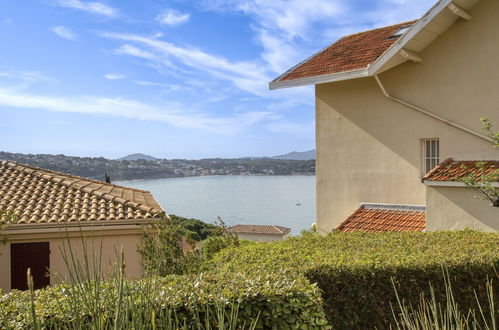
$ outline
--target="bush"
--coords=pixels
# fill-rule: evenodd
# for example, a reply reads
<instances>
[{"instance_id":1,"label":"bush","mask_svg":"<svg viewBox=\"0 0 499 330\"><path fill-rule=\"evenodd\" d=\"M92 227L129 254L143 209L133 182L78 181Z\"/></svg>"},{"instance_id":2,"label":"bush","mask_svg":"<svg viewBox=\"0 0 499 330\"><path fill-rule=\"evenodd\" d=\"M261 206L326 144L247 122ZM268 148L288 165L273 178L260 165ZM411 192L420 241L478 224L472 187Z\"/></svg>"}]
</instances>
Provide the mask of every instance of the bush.
<instances>
[{"instance_id":1,"label":"bush","mask_svg":"<svg viewBox=\"0 0 499 330\"><path fill-rule=\"evenodd\" d=\"M181 241L187 236L185 228L180 225L177 218L167 219L169 218L162 218L144 228L142 234L143 240L143 244L138 247L138 251L141 256L144 270L146 274L163 276L174 274L180 275L196 271L199 266L200 259L197 251L183 251ZM189 243L194 243L190 240Z\"/></svg>"},{"instance_id":2,"label":"bush","mask_svg":"<svg viewBox=\"0 0 499 330\"><path fill-rule=\"evenodd\" d=\"M333 233L325 237L311 235L273 243L259 243L224 250L213 258L205 267L209 270L216 269L219 274L237 272L248 274L288 269L293 270L296 277L304 276L323 291L324 309L331 324L336 328L387 328L394 325L391 304L397 305L394 289L391 282L392 277L400 297L409 305L418 303L421 293L429 294L430 281L438 298L445 298L445 287L442 273L443 267L448 270L452 286L459 289L454 298L463 311L476 306L474 290L481 305L487 305L485 285L489 277L497 287L499 263L499 233L482 233L471 231L459 231L455 232L410 233L381 233L377 234L357 233Z\"/></svg>"},{"instance_id":3,"label":"bush","mask_svg":"<svg viewBox=\"0 0 499 330\"><path fill-rule=\"evenodd\" d=\"M222 277L213 274L182 276L169 276L165 278L152 278L131 282L113 281L99 284L98 291L94 287L96 283L85 283L80 286L62 285L34 291L34 301L36 320L34 323L31 310L30 292L14 291L0 298L0 328L6 329L40 328L112 328L115 324L119 324L118 328L141 328L230 329L241 329L253 326L258 329L323 329L328 324L321 307L320 291L306 280L291 280L284 274L275 273L248 277L235 275ZM230 328L228 323L235 325Z\"/></svg>"},{"instance_id":4,"label":"bush","mask_svg":"<svg viewBox=\"0 0 499 330\"><path fill-rule=\"evenodd\" d=\"M213 233L218 228L215 225L206 223L200 220L192 218L187 218L171 214L170 216L171 220L186 229L186 233L189 239L196 241L201 241L206 239L213 234Z\"/></svg>"}]
</instances>

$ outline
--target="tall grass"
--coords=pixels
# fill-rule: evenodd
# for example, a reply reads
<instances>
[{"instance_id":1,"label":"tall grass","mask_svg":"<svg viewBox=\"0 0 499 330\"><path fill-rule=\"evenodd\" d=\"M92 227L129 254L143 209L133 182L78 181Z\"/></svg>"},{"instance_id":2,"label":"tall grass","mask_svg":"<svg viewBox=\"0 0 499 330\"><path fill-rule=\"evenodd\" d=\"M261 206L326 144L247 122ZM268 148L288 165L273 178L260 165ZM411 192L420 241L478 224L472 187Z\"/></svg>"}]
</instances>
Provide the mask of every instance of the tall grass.
<instances>
[{"instance_id":1,"label":"tall grass","mask_svg":"<svg viewBox=\"0 0 499 330\"><path fill-rule=\"evenodd\" d=\"M487 306L482 308L475 291L476 304L476 308L464 312L455 301L453 291L448 273L444 270L443 274L445 286L445 301L442 303L438 302L433 287L430 282L430 297L426 298L422 293L419 304L415 307L407 305L399 296L394 283L393 284L400 313L396 314L392 305L393 316L396 322L397 329L402 330L427 330L431 329L442 330L446 330L450 329L457 330L474 329L497 330L497 313L494 301L494 289L492 280L488 280L486 284Z\"/></svg>"},{"instance_id":2,"label":"tall grass","mask_svg":"<svg viewBox=\"0 0 499 330\"><path fill-rule=\"evenodd\" d=\"M161 278L157 276L147 276L140 280L131 281L126 278L126 267L123 249L116 250L116 261L110 273L106 274L101 270L102 242L101 236L99 248L95 249L93 245L88 245L85 237L81 234L82 251L83 255L79 258L74 251L66 231L66 239L61 250L66 269L66 276L52 273L65 293L63 297L56 295L54 299L65 299L64 303L57 304L63 309L57 312L66 316L63 323L59 317L49 318L36 315L36 293L33 289L33 280L28 269L28 280L31 307L29 324L32 329L178 329L255 329L257 320L249 324L238 324L238 316L239 304L226 305L220 302L210 307L204 307L194 304L184 307L189 311L180 316L177 310L167 303L161 304L161 297L157 297L160 290ZM189 314L189 318L184 317Z\"/></svg>"}]
</instances>

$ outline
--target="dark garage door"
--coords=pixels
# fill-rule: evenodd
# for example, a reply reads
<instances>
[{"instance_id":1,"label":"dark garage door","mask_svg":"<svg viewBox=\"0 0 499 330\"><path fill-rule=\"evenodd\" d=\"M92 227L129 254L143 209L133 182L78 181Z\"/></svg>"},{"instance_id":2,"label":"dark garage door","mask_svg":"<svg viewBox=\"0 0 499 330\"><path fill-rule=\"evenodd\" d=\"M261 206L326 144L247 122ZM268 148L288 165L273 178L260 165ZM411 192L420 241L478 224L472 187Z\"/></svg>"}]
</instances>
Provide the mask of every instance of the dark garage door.
<instances>
[{"instance_id":1,"label":"dark garage door","mask_svg":"<svg viewBox=\"0 0 499 330\"><path fill-rule=\"evenodd\" d=\"M50 285L50 278L48 272L50 255L49 244L48 242L38 242L34 243L21 243L11 244L11 289L27 290L27 269L31 267L31 272L34 282L34 288L37 289Z\"/></svg>"}]
</instances>

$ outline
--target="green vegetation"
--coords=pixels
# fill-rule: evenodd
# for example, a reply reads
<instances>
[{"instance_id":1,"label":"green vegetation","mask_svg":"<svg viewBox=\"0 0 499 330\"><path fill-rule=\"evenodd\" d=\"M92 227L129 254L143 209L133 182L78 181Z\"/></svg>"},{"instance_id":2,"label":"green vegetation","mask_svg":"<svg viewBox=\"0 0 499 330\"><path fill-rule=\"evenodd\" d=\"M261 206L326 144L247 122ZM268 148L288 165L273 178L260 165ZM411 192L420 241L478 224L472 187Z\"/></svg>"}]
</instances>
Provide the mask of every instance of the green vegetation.
<instances>
[{"instance_id":1,"label":"green vegetation","mask_svg":"<svg viewBox=\"0 0 499 330\"><path fill-rule=\"evenodd\" d=\"M199 266L200 261L197 251L183 251L181 241L188 236L187 231L180 223L179 217L173 217L170 219L163 217L158 221L143 229L143 245L138 247L138 251L142 257L142 261L145 273L149 275L154 275L163 276L175 274L179 275L194 272ZM189 239L187 242L193 245L195 242Z\"/></svg>"},{"instance_id":2,"label":"green vegetation","mask_svg":"<svg viewBox=\"0 0 499 330\"><path fill-rule=\"evenodd\" d=\"M327 322L321 304L320 291L304 279L291 279L284 273L258 274L244 276L236 273L219 275L215 271L203 274L156 276L148 276L141 280L131 281L125 279L125 268L123 251L119 255L119 261L110 279L104 279L99 270L99 252L78 262L71 253L71 247L67 246L65 262L70 272L69 280L58 278L62 284L40 290L14 291L0 297L0 329L130 329L276 329L325 329Z\"/></svg>"},{"instance_id":3,"label":"green vegetation","mask_svg":"<svg viewBox=\"0 0 499 330\"><path fill-rule=\"evenodd\" d=\"M487 162L477 162L475 166L479 169L479 173L471 173L463 178L459 179L462 182L467 186L475 190L481 194L476 196L476 197L481 199L490 201L492 207L499 207L499 189L496 185L499 181L499 167L492 171L487 171ZM492 140L493 146L495 148L499 148L499 132L493 132L493 126L487 118L481 118L483 129L488 137Z\"/></svg>"},{"instance_id":4,"label":"green vegetation","mask_svg":"<svg viewBox=\"0 0 499 330\"><path fill-rule=\"evenodd\" d=\"M145 272L150 275L166 276L174 274L179 275L197 273L204 259L211 259L213 255L225 248L239 245L239 240L236 236L227 232L227 227L219 217L215 225L203 223L201 220L184 218L179 216L172 215L168 218L164 217L158 221L143 229L143 245L138 247L138 251L141 255ZM184 252L182 241L190 245L192 249ZM201 249L194 248L202 240Z\"/></svg>"},{"instance_id":5,"label":"green vegetation","mask_svg":"<svg viewBox=\"0 0 499 330\"><path fill-rule=\"evenodd\" d=\"M497 288L499 261L499 234L468 231L425 233L332 233L324 237L308 232L304 236L271 243L242 242L237 246L228 247L208 258L203 258L197 270L184 275L148 276L138 281L124 280L124 265L117 267L111 279L105 280L97 276L77 276L59 286L32 292L14 292L0 298L0 328L31 328L36 324L41 328L127 328L242 329L246 327L260 329L323 329L329 327L344 329L357 329L372 328L429 329L445 318L451 325L447 328L462 328L458 322L465 321L487 329L496 318L494 306L499 306L493 293ZM451 286L459 289L449 296ZM77 273L80 267L69 267Z\"/></svg>"},{"instance_id":6,"label":"green vegetation","mask_svg":"<svg viewBox=\"0 0 499 330\"><path fill-rule=\"evenodd\" d=\"M206 239L214 233L218 229L217 225L209 224L197 219L191 218L187 218L175 215L169 215L173 223L176 223L185 229L185 233L189 239L200 242Z\"/></svg>"},{"instance_id":7,"label":"green vegetation","mask_svg":"<svg viewBox=\"0 0 499 330\"><path fill-rule=\"evenodd\" d=\"M496 313L497 313L494 302L493 287L493 280L487 281L486 287L487 305L483 307L477 299L475 309L464 310L457 304L448 273L444 273L446 301L440 302L437 301L434 289L430 282L430 297L426 297L422 295L419 303L416 307L408 306L400 298L396 289L397 303L401 313L393 316L396 322L397 329L412 329L416 330L437 329L480 329L493 330L497 329Z\"/></svg>"},{"instance_id":8,"label":"green vegetation","mask_svg":"<svg viewBox=\"0 0 499 330\"><path fill-rule=\"evenodd\" d=\"M325 237L314 235L307 235L302 238L292 238L282 242L245 244L238 248L225 249L209 262L206 270L216 270L218 274L230 274L236 272L243 274L261 274L285 269L292 270L292 275L298 278L304 277L312 283L316 283L323 293L324 309L329 320L334 327L343 328L387 328L393 321L391 304L397 302L392 283L392 278L400 297L410 305L418 304L421 292L429 297L428 285L431 281L438 301L445 301L445 282L442 276L442 268L447 269L453 286L460 288L455 297L458 305L465 311L476 306L475 289L479 302L486 306L486 280L493 279L497 284L498 276L496 271L499 267L499 237L498 233L482 233L471 231L459 231L457 232L411 233L381 233L377 234L359 233L333 233ZM396 314L401 312L395 309Z\"/></svg>"}]
</instances>

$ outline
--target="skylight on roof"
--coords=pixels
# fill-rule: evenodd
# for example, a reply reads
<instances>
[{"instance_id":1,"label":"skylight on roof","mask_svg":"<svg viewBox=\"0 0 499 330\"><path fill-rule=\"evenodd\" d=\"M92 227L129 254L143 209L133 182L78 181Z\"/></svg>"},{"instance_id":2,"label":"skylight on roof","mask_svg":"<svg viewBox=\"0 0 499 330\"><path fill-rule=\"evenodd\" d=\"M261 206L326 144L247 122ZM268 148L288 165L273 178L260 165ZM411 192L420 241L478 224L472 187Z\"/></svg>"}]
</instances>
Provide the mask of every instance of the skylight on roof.
<instances>
[{"instance_id":1,"label":"skylight on roof","mask_svg":"<svg viewBox=\"0 0 499 330\"><path fill-rule=\"evenodd\" d=\"M407 32L412 26L412 25L408 26L407 26L399 28L400 29L396 31L391 37L397 37L401 36Z\"/></svg>"}]
</instances>

